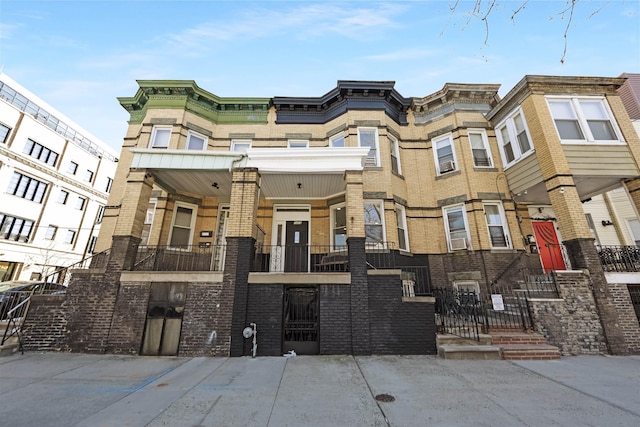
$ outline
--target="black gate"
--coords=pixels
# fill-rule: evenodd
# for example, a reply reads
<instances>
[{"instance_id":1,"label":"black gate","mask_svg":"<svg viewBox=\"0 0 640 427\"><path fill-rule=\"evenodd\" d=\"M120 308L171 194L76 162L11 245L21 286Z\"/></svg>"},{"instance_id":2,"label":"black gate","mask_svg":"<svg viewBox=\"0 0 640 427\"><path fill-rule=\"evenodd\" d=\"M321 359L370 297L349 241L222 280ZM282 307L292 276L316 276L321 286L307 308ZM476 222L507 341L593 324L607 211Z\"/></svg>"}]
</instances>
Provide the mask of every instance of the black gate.
<instances>
[{"instance_id":1,"label":"black gate","mask_svg":"<svg viewBox=\"0 0 640 427\"><path fill-rule=\"evenodd\" d=\"M464 338L479 341L479 336L483 322L483 313L482 304L476 293L470 290L457 290L449 288L434 288L433 292L436 299L435 312L436 310L436 322L439 332L455 335Z\"/></svg>"},{"instance_id":2,"label":"black gate","mask_svg":"<svg viewBox=\"0 0 640 427\"><path fill-rule=\"evenodd\" d=\"M318 313L319 304L318 297L318 289L315 287L290 287L285 289L284 295L283 316L283 352L288 352L292 350L299 354L319 354Z\"/></svg>"},{"instance_id":3,"label":"black gate","mask_svg":"<svg viewBox=\"0 0 640 427\"><path fill-rule=\"evenodd\" d=\"M153 355L176 356L178 351L186 293L186 284L178 284L153 283L151 287L141 353L143 355Z\"/></svg>"}]
</instances>

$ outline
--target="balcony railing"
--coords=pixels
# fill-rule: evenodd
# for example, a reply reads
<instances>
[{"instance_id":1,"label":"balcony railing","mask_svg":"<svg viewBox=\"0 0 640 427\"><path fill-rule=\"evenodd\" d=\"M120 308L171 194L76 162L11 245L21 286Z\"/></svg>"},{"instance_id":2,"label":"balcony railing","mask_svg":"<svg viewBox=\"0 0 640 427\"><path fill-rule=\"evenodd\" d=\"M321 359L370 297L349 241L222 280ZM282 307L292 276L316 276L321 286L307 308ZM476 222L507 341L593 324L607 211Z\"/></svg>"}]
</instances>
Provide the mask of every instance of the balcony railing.
<instances>
[{"instance_id":1,"label":"balcony railing","mask_svg":"<svg viewBox=\"0 0 640 427\"><path fill-rule=\"evenodd\" d=\"M342 272L349 271L349 256L347 247L344 245L337 246L327 245L257 245L252 271L257 272Z\"/></svg>"},{"instance_id":2,"label":"balcony railing","mask_svg":"<svg viewBox=\"0 0 640 427\"><path fill-rule=\"evenodd\" d=\"M610 246L597 246L597 248L601 264L603 268L606 272L640 272L640 247L636 246Z\"/></svg>"},{"instance_id":3,"label":"balcony railing","mask_svg":"<svg viewBox=\"0 0 640 427\"><path fill-rule=\"evenodd\" d=\"M134 267L134 271L222 271L226 252L226 245L220 245L203 247L194 245L187 245L183 246L139 246Z\"/></svg>"}]
</instances>

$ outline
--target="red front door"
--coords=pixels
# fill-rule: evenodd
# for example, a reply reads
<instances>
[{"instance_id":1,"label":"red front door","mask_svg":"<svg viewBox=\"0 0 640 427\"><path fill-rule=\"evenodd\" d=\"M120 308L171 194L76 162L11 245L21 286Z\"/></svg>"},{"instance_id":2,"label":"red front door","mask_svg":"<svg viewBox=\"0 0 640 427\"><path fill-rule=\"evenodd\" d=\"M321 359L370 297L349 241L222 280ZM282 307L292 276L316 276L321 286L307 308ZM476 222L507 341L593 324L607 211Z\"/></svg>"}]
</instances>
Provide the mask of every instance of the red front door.
<instances>
[{"instance_id":1,"label":"red front door","mask_svg":"<svg viewBox=\"0 0 640 427\"><path fill-rule=\"evenodd\" d=\"M554 223L552 222L541 222L532 222L532 224L539 251L542 264L545 273L554 270L565 270L566 268L562 255L561 248L557 236Z\"/></svg>"}]
</instances>

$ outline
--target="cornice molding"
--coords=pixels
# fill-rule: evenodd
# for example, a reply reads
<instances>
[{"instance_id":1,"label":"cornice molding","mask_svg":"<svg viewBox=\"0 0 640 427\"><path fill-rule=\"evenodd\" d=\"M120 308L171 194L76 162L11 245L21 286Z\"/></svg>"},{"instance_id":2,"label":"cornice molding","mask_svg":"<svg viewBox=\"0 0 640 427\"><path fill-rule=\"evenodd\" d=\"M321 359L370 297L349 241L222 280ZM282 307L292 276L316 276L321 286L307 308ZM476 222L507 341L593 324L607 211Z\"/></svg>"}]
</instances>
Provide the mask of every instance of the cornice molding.
<instances>
[{"instance_id":1,"label":"cornice molding","mask_svg":"<svg viewBox=\"0 0 640 427\"><path fill-rule=\"evenodd\" d=\"M139 88L133 97L121 97L117 98L119 102L130 114L130 123L141 123L149 109L181 109L186 110L213 121L215 123L267 123L267 115L270 105L270 98L223 98L202 89L192 80L137 80Z\"/></svg>"}]
</instances>

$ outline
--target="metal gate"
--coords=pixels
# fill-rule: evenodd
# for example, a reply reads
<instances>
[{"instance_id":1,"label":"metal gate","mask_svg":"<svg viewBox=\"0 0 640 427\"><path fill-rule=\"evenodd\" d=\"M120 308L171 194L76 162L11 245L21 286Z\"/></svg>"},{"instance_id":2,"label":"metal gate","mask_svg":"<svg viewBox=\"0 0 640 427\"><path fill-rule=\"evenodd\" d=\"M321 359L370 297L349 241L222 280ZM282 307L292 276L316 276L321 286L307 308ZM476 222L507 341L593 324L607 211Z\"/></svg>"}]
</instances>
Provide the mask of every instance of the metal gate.
<instances>
[{"instance_id":1,"label":"metal gate","mask_svg":"<svg viewBox=\"0 0 640 427\"><path fill-rule=\"evenodd\" d=\"M478 341L481 328L483 321L483 313L482 304L475 292L470 290L457 290L449 288L434 288L433 292L436 299L436 322L439 332L459 336L464 338Z\"/></svg>"},{"instance_id":2,"label":"metal gate","mask_svg":"<svg viewBox=\"0 0 640 427\"><path fill-rule=\"evenodd\" d=\"M319 354L318 311L319 306L318 293L318 287L289 287L285 288L283 310L283 352L288 352L292 350L299 354Z\"/></svg>"}]
</instances>

